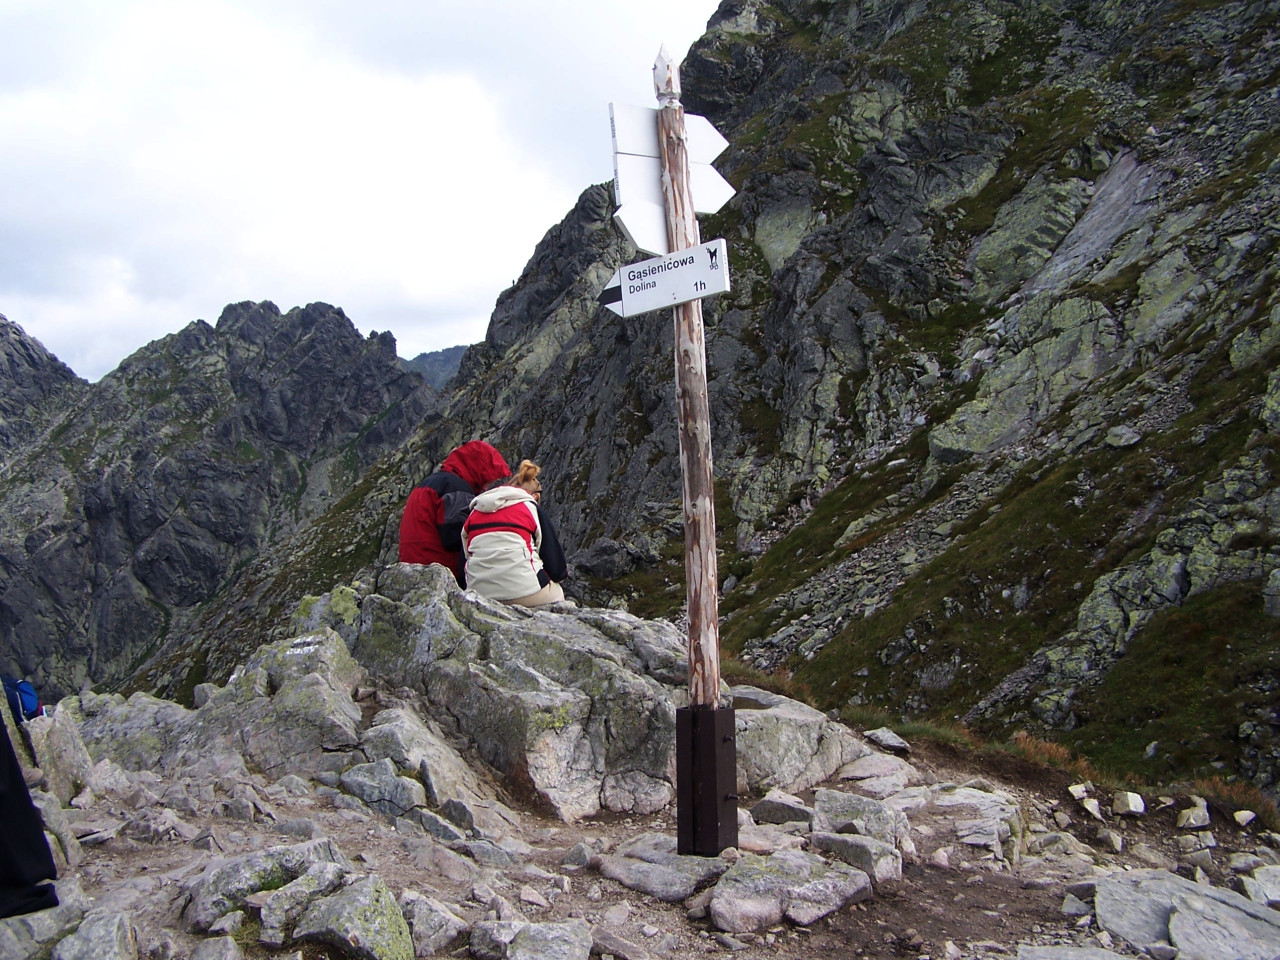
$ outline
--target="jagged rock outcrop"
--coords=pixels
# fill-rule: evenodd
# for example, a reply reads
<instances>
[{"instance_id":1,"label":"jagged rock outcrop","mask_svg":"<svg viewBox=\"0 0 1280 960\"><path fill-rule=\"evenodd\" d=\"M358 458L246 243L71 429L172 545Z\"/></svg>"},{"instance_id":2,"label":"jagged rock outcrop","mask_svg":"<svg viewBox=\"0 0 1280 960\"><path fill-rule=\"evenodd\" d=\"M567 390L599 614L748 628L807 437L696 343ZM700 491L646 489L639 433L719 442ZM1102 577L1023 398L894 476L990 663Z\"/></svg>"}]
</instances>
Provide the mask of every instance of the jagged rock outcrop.
<instances>
[{"instance_id":1,"label":"jagged rock outcrop","mask_svg":"<svg viewBox=\"0 0 1280 960\"><path fill-rule=\"evenodd\" d=\"M6 506L0 532L0 664L9 674L32 676L51 697L91 683L118 684L188 623L196 607L224 588L241 567L317 516L350 488L365 467L417 428L433 397L419 378L401 368L389 333L364 338L340 311L319 303L281 315L274 305L242 303L227 307L215 328L201 321L132 355L117 370L71 397L51 392L44 398L52 429L13 452L1 481Z\"/></svg>"},{"instance_id":2,"label":"jagged rock outcrop","mask_svg":"<svg viewBox=\"0 0 1280 960\"><path fill-rule=\"evenodd\" d=\"M739 813L740 847L710 858L680 855L670 807L643 814L649 830L613 817L551 827L539 812L487 801L501 819L470 818L465 792L521 793L519 779L492 778L451 707L398 684L430 687L430 669L458 631L443 609L491 642L504 635L504 661L527 674L547 664L544 621L566 627L573 616L614 637L664 635L667 626L600 610L565 608L484 624L490 605L427 571L387 570L389 585L439 614L397 634L403 654L387 676L365 673L342 638L325 630L262 647L221 688L207 684L194 711L148 697L69 697L49 717L92 753L94 764L82 791L68 804L36 789L47 828L80 838L82 857L59 862L59 908L0 921L0 945L7 959L181 955L207 959L323 947L335 956L382 960L465 952L472 957L553 960L603 953L624 957L684 956L715 945L743 956L798 959L866 943L899 954L901 944L963 959L997 952L1029 957L1122 956L1109 948L1200 958L1271 956L1280 940L1272 909L1280 856L1246 810L1227 820L1201 798L1158 801L1182 809L1160 849L1124 842L1122 821L1149 816L1139 795L1118 792L1105 807L1085 783L1052 798L1011 791L981 778L942 782L928 769L886 753L866 752L799 797L755 782ZM64 780L74 752L36 738L34 782ZM795 702L743 689L802 741L808 718ZM413 807L388 803L367 768L417 788ZM265 738L301 746L294 768L260 766ZM928 941L913 929L891 935L904 908L942 918ZM960 901L989 905L990 929L979 932L958 914ZM644 676L649 669L639 656L614 658L615 667ZM310 749L317 728L354 733ZM453 824L454 834L432 832L430 816ZM393 640L383 620L379 656L385 657ZM658 664L662 646L636 642ZM1047 908L1014 917L1039 896ZM1013 918L1019 933L992 939ZM911 755L911 745L897 737L890 746ZM584 640L569 638L566 661ZM949 896L957 916L936 907ZM330 607L321 597L306 616ZM1146 866L1167 856L1169 870ZM482 739L493 724L473 724ZM1016 893L1019 912L1003 904Z\"/></svg>"},{"instance_id":3,"label":"jagged rock outcrop","mask_svg":"<svg viewBox=\"0 0 1280 960\"><path fill-rule=\"evenodd\" d=\"M375 592L358 594L347 587L304 603L299 627L335 631L346 639L356 659L379 676L422 692L442 721L475 744L480 756L502 773L511 786L546 803L559 817L574 820L606 810L643 814L666 808L674 797L675 709L687 703L687 691L679 686L687 672L687 644L670 623L643 620L622 612L562 604L536 612L492 602L460 588L444 567L396 564L382 572ZM820 713L793 700L746 686L725 692L744 705L737 722L741 753L740 788L804 790L869 752L866 746ZM430 776L422 777L438 798L441 794ZM406 754L399 762L413 770L415 761Z\"/></svg>"},{"instance_id":4,"label":"jagged rock outcrop","mask_svg":"<svg viewBox=\"0 0 1280 960\"><path fill-rule=\"evenodd\" d=\"M70 404L88 385L20 327L0 314L0 404L0 470L6 465L16 448L38 435L60 409Z\"/></svg>"}]
</instances>

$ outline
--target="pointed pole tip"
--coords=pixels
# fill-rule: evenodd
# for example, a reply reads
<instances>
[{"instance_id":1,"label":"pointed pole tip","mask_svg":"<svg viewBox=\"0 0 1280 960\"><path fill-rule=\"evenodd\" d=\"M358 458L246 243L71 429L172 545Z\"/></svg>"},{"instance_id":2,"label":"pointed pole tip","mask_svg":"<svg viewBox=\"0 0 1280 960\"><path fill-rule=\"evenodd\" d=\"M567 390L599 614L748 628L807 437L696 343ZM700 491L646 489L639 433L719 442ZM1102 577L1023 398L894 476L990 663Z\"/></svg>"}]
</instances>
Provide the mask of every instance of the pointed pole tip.
<instances>
[{"instance_id":1,"label":"pointed pole tip","mask_svg":"<svg viewBox=\"0 0 1280 960\"><path fill-rule=\"evenodd\" d=\"M674 60L664 42L653 65L654 86L657 99L665 106L678 103L680 95L679 65Z\"/></svg>"}]
</instances>

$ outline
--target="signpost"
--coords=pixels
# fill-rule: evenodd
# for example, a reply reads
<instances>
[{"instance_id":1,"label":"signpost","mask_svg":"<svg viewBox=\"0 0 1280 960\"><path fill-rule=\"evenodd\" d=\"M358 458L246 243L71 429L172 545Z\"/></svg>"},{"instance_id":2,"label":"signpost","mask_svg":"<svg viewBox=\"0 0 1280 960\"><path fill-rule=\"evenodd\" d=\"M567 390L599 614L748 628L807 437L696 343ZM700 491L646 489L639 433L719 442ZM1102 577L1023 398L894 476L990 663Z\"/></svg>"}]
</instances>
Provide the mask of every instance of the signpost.
<instances>
[{"instance_id":1,"label":"signpost","mask_svg":"<svg viewBox=\"0 0 1280 960\"><path fill-rule=\"evenodd\" d=\"M671 253L666 224L666 203L662 191L663 168L658 133L658 110L610 103L610 115L614 154L615 198L619 205L614 219L639 250L657 255ZM710 165L729 143L704 117L687 114L684 118L688 169L685 176L691 188L695 214L714 214L735 194L734 188Z\"/></svg>"},{"instance_id":2,"label":"signpost","mask_svg":"<svg viewBox=\"0 0 1280 960\"><path fill-rule=\"evenodd\" d=\"M615 272L598 297L599 302L621 316L628 317L728 291L730 287L727 259L727 245L725 239L718 239L700 246L627 266Z\"/></svg>"},{"instance_id":3,"label":"signpost","mask_svg":"<svg viewBox=\"0 0 1280 960\"><path fill-rule=\"evenodd\" d=\"M654 65L655 92L661 107L656 111L629 111L611 107L615 158L617 221L639 249L665 256L621 269L610 282L601 301L624 316L673 304L679 449L682 469L689 632L689 706L676 710L677 850L682 854L713 856L738 843L735 717L733 707L721 707L718 638L718 583L710 422L701 296L716 292L711 285L722 282L721 293L729 288L725 240L701 243L695 212L715 212L734 192L709 164L727 143L703 118L686 118L681 105L678 68L663 47ZM712 280L710 261L714 252L722 280Z\"/></svg>"}]
</instances>

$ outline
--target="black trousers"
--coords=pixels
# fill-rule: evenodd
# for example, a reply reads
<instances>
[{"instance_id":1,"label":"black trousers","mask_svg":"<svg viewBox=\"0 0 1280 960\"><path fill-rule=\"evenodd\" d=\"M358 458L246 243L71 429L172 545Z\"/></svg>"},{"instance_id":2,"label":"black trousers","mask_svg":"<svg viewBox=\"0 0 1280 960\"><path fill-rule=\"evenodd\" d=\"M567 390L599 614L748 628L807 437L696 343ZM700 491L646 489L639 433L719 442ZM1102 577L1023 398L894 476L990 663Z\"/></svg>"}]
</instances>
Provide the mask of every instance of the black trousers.
<instances>
[{"instance_id":1,"label":"black trousers","mask_svg":"<svg viewBox=\"0 0 1280 960\"><path fill-rule=\"evenodd\" d=\"M43 829L42 818L33 803L5 724L0 721L0 918L29 913L59 905L53 885L46 882L56 878L56 869Z\"/></svg>"}]
</instances>

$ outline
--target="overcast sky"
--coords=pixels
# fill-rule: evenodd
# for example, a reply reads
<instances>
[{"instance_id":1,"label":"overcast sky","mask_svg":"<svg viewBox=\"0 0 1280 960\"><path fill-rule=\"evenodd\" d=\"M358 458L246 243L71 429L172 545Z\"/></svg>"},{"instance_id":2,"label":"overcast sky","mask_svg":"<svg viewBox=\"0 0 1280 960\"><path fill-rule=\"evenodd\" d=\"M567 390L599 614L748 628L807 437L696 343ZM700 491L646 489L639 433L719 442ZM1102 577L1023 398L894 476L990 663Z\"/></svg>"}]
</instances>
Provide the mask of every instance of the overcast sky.
<instances>
[{"instance_id":1,"label":"overcast sky","mask_svg":"<svg viewBox=\"0 0 1280 960\"><path fill-rule=\"evenodd\" d=\"M201 317L213 324L229 302L272 300L283 310L318 300L340 306L361 331L392 330L402 356L482 340L496 296L515 279L545 231L562 218L585 187L612 178L609 101L654 107L651 67L662 43L679 59L705 28L718 0L451 0L110 0L0 0L0 311L86 379L96 380L140 347Z\"/></svg>"}]
</instances>

